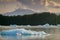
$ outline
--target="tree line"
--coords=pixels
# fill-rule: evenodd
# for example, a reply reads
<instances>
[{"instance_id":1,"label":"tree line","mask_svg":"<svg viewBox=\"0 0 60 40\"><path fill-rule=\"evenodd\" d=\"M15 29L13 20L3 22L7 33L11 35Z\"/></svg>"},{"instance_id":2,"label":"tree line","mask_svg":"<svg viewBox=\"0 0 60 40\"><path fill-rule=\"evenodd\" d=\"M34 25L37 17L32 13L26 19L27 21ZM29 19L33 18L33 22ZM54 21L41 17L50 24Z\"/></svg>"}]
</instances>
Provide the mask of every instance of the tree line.
<instances>
[{"instance_id":1,"label":"tree line","mask_svg":"<svg viewBox=\"0 0 60 40\"><path fill-rule=\"evenodd\" d=\"M43 25L47 23L51 25L55 25L60 24L60 15L57 15L53 13L47 12L43 12L41 13L36 13L28 15L20 16L22 15L12 16L4 16L0 14L0 25L15 25L13 24L20 25Z\"/></svg>"}]
</instances>

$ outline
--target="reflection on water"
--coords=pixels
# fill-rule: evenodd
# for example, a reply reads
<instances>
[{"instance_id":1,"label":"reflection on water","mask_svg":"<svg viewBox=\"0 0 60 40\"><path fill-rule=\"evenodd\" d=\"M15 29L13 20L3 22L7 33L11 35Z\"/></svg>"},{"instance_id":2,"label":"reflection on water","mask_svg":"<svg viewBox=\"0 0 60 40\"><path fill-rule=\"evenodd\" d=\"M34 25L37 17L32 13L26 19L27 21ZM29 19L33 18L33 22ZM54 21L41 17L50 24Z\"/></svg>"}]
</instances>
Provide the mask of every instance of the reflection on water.
<instances>
[{"instance_id":1,"label":"reflection on water","mask_svg":"<svg viewBox=\"0 0 60 40\"><path fill-rule=\"evenodd\" d=\"M2 36L2 40L60 40L60 35L53 35L47 36L44 38L40 38L40 36L34 35L36 36L31 35L33 36L20 36L16 35L18 36Z\"/></svg>"},{"instance_id":2,"label":"reflection on water","mask_svg":"<svg viewBox=\"0 0 60 40\"><path fill-rule=\"evenodd\" d=\"M29 40L37 39L41 39L41 37L36 35L35 36L33 35L31 36L2 36L3 39L1 40L28 40L31 39Z\"/></svg>"},{"instance_id":3,"label":"reflection on water","mask_svg":"<svg viewBox=\"0 0 60 40\"><path fill-rule=\"evenodd\" d=\"M2 40L18 40L16 36L2 36Z\"/></svg>"}]
</instances>

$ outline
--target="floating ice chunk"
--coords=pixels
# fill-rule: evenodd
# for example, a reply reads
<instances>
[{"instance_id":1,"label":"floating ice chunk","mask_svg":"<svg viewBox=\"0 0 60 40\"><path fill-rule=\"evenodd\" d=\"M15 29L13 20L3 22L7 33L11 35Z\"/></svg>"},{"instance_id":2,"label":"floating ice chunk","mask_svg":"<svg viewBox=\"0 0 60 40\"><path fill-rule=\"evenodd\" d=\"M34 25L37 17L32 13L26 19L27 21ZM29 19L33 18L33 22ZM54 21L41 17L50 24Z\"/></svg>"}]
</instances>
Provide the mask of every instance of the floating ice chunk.
<instances>
[{"instance_id":1,"label":"floating ice chunk","mask_svg":"<svg viewBox=\"0 0 60 40\"><path fill-rule=\"evenodd\" d=\"M11 36L15 35L13 36L20 35L18 36L24 35L24 36L28 35L32 36L30 35L40 35L38 36L42 37L46 35L49 35L43 31L37 31L39 32L30 30L22 29L13 29L11 30L6 30L1 32L1 35L6 35L10 36L13 35Z\"/></svg>"}]
</instances>

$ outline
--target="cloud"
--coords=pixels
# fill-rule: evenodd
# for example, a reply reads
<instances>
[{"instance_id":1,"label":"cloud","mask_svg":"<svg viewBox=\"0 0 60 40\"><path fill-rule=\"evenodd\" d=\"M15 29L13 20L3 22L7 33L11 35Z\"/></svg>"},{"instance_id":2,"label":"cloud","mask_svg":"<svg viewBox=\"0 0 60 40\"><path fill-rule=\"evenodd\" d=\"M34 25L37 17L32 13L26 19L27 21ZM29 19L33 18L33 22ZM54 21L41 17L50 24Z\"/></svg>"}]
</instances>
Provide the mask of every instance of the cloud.
<instances>
[{"instance_id":1,"label":"cloud","mask_svg":"<svg viewBox=\"0 0 60 40\"><path fill-rule=\"evenodd\" d=\"M21 4L22 2L22 6L23 4L27 9L37 12L48 11L43 4L42 6L41 4L41 0L18 0Z\"/></svg>"},{"instance_id":2,"label":"cloud","mask_svg":"<svg viewBox=\"0 0 60 40\"><path fill-rule=\"evenodd\" d=\"M17 4L16 0L15 1L13 0L14 1L10 0L1 0L3 1L0 0L0 13L3 13L10 12L14 11L19 8L17 5Z\"/></svg>"},{"instance_id":3,"label":"cloud","mask_svg":"<svg viewBox=\"0 0 60 40\"><path fill-rule=\"evenodd\" d=\"M60 4L56 3L57 2L50 1L48 6L54 8L60 8Z\"/></svg>"},{"instance_id":4,"label":"cloud","mask_svg":"<svg viewBox=\"0 0 60 40\"><path fill-rule=\"evenodd\" d=\"M0 0L0 2L15 2L17 0Z\"/></svg>"},{"instance_id":5,"label":"cloud","mask_svg":"<svg viewBox=\"0 0 60 40\"><path fill-rule=\"evenodd\" d=\"M34 8L29 8L29 7L19 2L18 1L18 5L20 9L32 10L32 11L36 12L37 10L32 9Z\"/></svg>"},{"instance_id":6,"label":"cloud","mask_svg":"<svg viewBox=\"0 0 60 40\"><path fill-rule=\"evenodd\" d=\"M54 13L59 14L60 10L60 4L59 4L54 1L49 1L48 4L47 8L49 12L53 12Z\"/></svg>"},{"instance_id":7,"label":"cloud","mask_svg":"<svg viewBox=\"0 0 60 40\"><path fill-rule=\"evenodd\" d=\"M17 0L25 6L25 8L26 8L33 11L33 10L37 12L48 12L46 11L51 12L60 12L60 4L56 3L55 1L45 0Z\"/></svg>"},{"instance_id":8,"label":"cloud","mask_svg":"<svg viewBox=\"0 0 60 40\"><path fill-rule=\"evenodd\" d=\"M17 9L22 9L31 10L35 12L60 12L60 4L57 3L53 1L47 0L0 0L0 13L12 12L16 10Z\"/></svg>"}]
</instances>

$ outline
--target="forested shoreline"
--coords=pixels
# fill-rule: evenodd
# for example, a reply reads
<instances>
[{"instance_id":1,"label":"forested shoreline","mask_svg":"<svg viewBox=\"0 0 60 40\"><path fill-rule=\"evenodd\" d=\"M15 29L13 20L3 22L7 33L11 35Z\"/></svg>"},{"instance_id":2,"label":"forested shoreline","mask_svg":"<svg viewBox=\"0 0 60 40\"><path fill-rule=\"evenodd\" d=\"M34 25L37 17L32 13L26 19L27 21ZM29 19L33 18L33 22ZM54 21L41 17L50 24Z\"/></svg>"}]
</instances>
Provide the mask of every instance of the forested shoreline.
<instances>
[{"instance_id":1,"label":"forested shoreline","mask_svg":"<svg viewBox=\"0 0 60 40\"><path fill-rule=\"evenodd\" d=\"M55 25L60 24L60 15L57 15L53 13L47 12L43 12L41 13L36 13L28 15L20 16L22 15L12 16L4 16L0 14L0 25L15 25L13 24L20 25L43 25L47 23L51 25Z\"/></svg>"}]
</instances>

